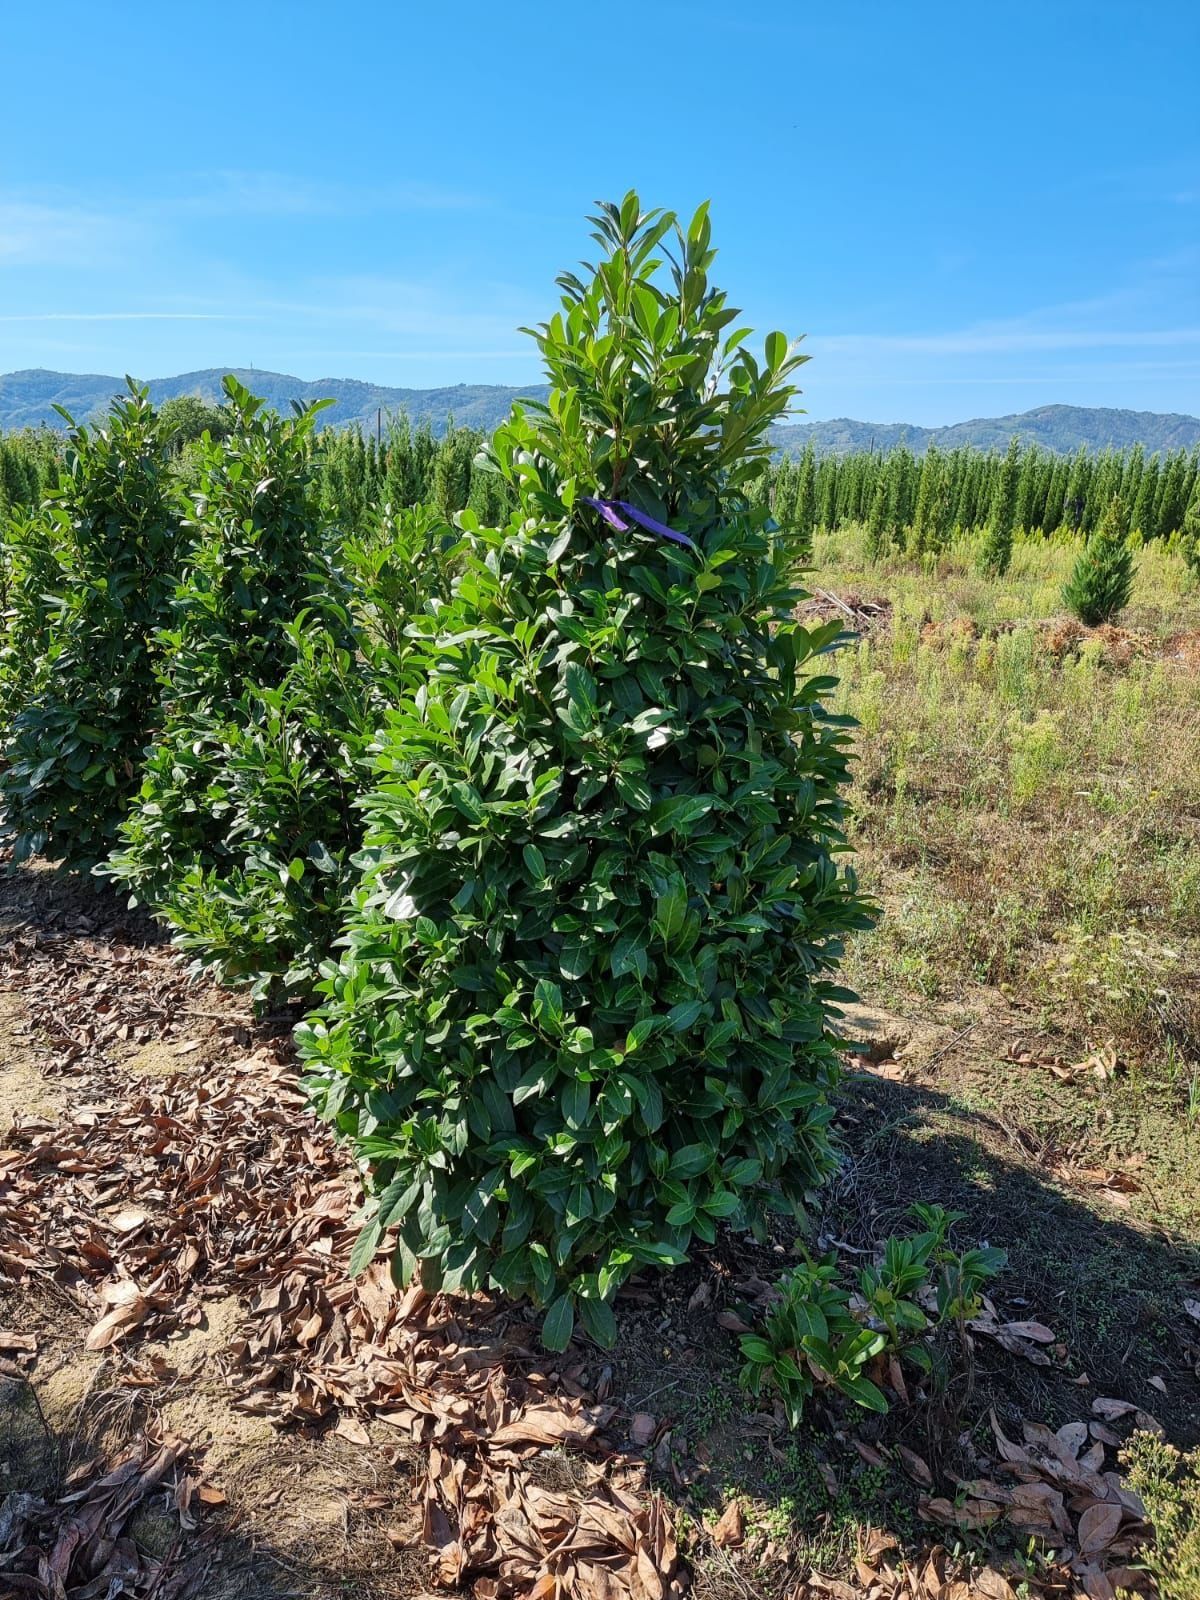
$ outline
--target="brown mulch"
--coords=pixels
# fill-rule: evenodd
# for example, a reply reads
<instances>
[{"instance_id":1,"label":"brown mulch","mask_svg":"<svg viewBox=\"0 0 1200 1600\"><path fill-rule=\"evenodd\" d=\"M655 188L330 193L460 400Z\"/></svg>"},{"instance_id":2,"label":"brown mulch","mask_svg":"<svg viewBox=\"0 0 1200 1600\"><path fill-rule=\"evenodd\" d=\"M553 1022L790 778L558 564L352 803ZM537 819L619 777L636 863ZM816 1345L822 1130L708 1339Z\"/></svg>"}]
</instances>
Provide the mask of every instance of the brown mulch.
<instances>
[{"instance_id":1,"label":"brown mulch","mask_svg":"<svg viewBox=\"0 0 1200 1600\"><path fill-rule=\"evenodd\" d=\"M184 1600L200 1594L207 1566L199 1550L180 1560L178 1532L161 1556L152 1555L132 1534L129 1526L153 1497L167 1501L177 1515L179 1532L197 1527L191 1509L198 1485L180 1467L187 1448L183 1441L168 1435L155 1441L144 1437L107 1471L97 1472L94 1463L86 1463L68 1478L60 1494L50 1498L27 1492L11 1492L0 1505L0 1576L7 1594L77 1600L110 1600L119 1595L134 1600Z\"/></svg>"},{"instance_id":2,"label":"brown mulch","mask_svg":"<svg viewBox=\"0 0 1200 1600\"><path fill-rule=\"evenodd\" d=\"M83 914L75 939L18 932L0 952L0 985L22 994L38 1032L60 1045L55 1067L72 1075L72 1121L18 1120L0 1153L0 1271L8 1282L51 1281L91 1318L86 1348L123 1357L128 1382L152 1391L154 1366L137 1360L134 1337L163 1340L202 1321L207 1298L235 1292L245 1316L222 1360L238 1406L283 1426L332 1427L353 1441L373 1419L387 1424L420 1449L425 1471L413 1488L435 1588L469 1588L477 1600L573 1594L604 1600L666 1600L680 1593L679 1560L670 1519L639 1461L623 1454L611 1426L617 1413L595 1390L602 1370L578 1352L552 1360L534 1346L535 1328L521 1310L481 1295L469 1301L396 1288L383 1261L351 1281L347 1264L357 1232L355 1178L327 1130L306 1111L283 1041L260 1038L253 1052L197 1074L129 1084L99 1054L106 1047L136 1043L150 1022L173 1029L198 996L164 950L105 945ZM571 1493L554 1493L533 1483L527 1466L540 1451L568 1447L581 1457Z\"/></svg>"},{"instance_id":3,"label":"brown mulch","mask_svg":"<svg viewBox=\"0 0 1200 1600\"><path fill-rule=\"evenodd\" d=\"M35 1033L53 1044L52 1070L70 1086L70 1120L20 1119L0 1146L0 1278L14 1284L51 1286L87 1316L86 1348L103 1352L151 1411L160 1372L138 1347L200 1326L209 1300L235 1295L243 1314L219 1361L239 1409L315 1436L330 1429L354 1445L392 1430L417 1462L410 1503L393 1507L383 1538L424 1548L430 1588L492 1600L679 1600L687 1585L671 1504L652 1488L633 1417L611 1395L612 1371L590 1347L547 1356L528 1311L487 1295L453 1298L395 1286L382 1259L353 1281L347 1267L356 1232L356 1175L298 1093L285 1032L254 1026L237 1002L188 981L164 947L139 943L104 901L77 905L67 898L50 926L18 926L0 946L0 989L21 995ZM121 1461L94 1463L55 1496L9 1495L0 1510L0 1590L73 1600L118 1594L184 1600L196 1561L148 1556L126 1532L136 1506L167 1484L183 1533L224 1498L182 1440L152 1432ZM1022 1447L1001 1439L987 1478L921 1502L927 1520L962 1531L1003 1521L1022 1534L1044 1532L1060 1553L1029 1592L1106 1600L1144 1528L1114 1472L1103 1470L1104 1431L1080 1440L1073 1468L1031 1423ZM1012 1600L1010 1581L991 1567L971 1576L938 1546L911 1564L883 1534L860 1552L856 1586L809 1573L793 1600ZM164 1040L178 1063L165 1078L132 1080L110 1058ZM37 1360L36 1341L21 1333L7 1349L27 1372ZM544 1463L569 1451L570 1473L548 1479ZM715 1541L737 1547L736 1528Z\"/></svg>"}]
</instances>

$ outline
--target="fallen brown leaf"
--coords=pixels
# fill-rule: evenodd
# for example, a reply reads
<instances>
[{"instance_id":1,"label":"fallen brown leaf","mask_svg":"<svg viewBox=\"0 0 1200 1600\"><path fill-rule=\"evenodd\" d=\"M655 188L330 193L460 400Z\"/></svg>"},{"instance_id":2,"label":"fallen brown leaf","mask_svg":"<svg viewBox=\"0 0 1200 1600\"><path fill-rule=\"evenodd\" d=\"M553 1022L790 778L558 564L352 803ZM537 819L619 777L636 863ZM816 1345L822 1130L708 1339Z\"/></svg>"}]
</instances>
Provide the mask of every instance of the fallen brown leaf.
<instances>
[{"instance_id":1,"label":"fallen brown leaf","mask_svg":"<svg viewBox=\"0 0 1200 1600\"><path fill-rule=\"evenodd\" d=\"M630 1437L633 1443L639 1446L646 1447L652 1441L657 1427L657 1421L653 1415L643 1412L635 1412L630 1425Z\"/></svg>"},{"instance_id":2,"label":"fallen brown leaf","mask_svg":"<svg viewBox=\"0 0 1200 1600\"><path fill-rule=\"evenodd\" d=\"M144 1321L150 1310L150 1304L139 1292L115 1305L94 1324L85 1339L85 1349L95 1352L106 1348Z\"/></svg>"},{"instance_id":3,"label":"fallen brown leaf","mask_svg":"<svg viewBox=\"0 0 1200 1600\"><path fill-rule=\"evenodd\" d=\"M931 1488L933 1483L932 1471L922 1457L902 1444L895 1447L908 1475L922 1487Z\"/></svg>"},{"instance_id":4,"label":"fallen brown leaf","mask_svg":"<svg viewBox=\"0 0 1200 1600\"><path fill-rule=\"evenodd\" d=\"M739 1547L745 1540L744 1518L740 1502L733 1500L729 1504L714 1527L712 1537L717 1545L723 1548Z\"/></svg>"},{"instance_id":5,"label":"fallen brown leaf","mask_svg":"<svg viewBox=\"0 0 1200 1600\"><path fill-rule=\"evenodd\" d=\"M1094 1555L1106 1549L1114 1540L1120 1528L1124 1509L1118 1504L1102 1503L1090 1506L1081 1514L1078 1527L1078 1538L1081 1555Z\"/></svg>"}]
</instances>

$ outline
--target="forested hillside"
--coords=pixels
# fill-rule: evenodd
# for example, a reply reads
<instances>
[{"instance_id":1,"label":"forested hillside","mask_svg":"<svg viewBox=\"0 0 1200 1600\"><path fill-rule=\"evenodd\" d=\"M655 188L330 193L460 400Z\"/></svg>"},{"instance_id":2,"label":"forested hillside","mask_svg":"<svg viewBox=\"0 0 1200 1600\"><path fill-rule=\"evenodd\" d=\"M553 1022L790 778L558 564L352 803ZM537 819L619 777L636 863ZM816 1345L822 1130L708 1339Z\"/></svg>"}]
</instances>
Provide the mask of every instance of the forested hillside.
<instances>
[{"instance_id":1,"label":"forested hillside","mask_svg":"<svg viewBox=\"0 0 1200 1600\"><path fill-rule=\"evenodd\" d=\"M1112 408L1048 405L1022 413L966 421L936 428L926 428L905 423L874 424L844 418L782 427L775 431L774 441L787 454L800 454L810 442L818 453L848 454L862 450L888 451L902 445L919 454L932 443L945 450L964 445L1003 451L1011 438L1061 454L1071 454L1082 447L1090 451L1125 450L1140 445L1148 452L1191 448L1200 443L1200 419L1179 413L1165 414Z\"/></svg>"},{"instance_id":2,"label":"forested hillside","mask_svg":"<svg viewBox=\"0 0 1200 1600\"><path fill-rule=\"evenodd\" d=\"M845 419L779 425L770 432L773 443L785 455L800 455L810 442L818 453L849 454L864 450L889 451L902 445L919 455L933 442L944 450L966 445L1003 451L1012 437L1058 454L1142 447L1148 454L1200 445L1200 419L1191 416L1097 407L1049 405L1023 413L965 421L933 429L907 423L876 423ZM437 437L452 423L491 432L506 418L516 397L545 398L545 386L457 385L433 389L394 388L353 379L322 378L314 381L257 369L217 367L148 381L149 398L156 404L191 395L214 405L222 400L222 379L228 370L276 411L286 412L294 399L304 404L327 397L335 402L319 418L320 428L359 426L368 431L393 416L406 415L415 427L426 422ZM58 404L80 421L106 409L112 397L124 390L124 379L109 375L80 375L33 369L0 375L0 431L42 426L62 430L67 425L54 408Z\"/></svg>"},{"instance_id":3,"label":"forested hillside","mask_svg":"<svg viewBox=\"0 0 1200 1600\"><path fill-rule=\"evenodd\" d=\"M374 429L378 415L406 414L416 425L427 421L436 435L442 433L450 422L491 431L507 416L514 399L523 394L544 396L544 384L521 388L487 384L457 385L425 390L388 387L354 379L323 378L310 382L288 375L254 369L218 367L148 381L147 389L156 406L179 396L194 396L213 404L222 400L222 380L229 371L274 409L286 414L293 400L306 404L319 399L333 399L334 405L320 415L321 427L355 425ZM67 425L54 408L60 405L78 420L87 420L96 410L106 410L112 398L125 389L124 378L110 375L79 375L34 369L0 375L0 431L45 425L63 430Z\"/></svg>"}]
</instances>

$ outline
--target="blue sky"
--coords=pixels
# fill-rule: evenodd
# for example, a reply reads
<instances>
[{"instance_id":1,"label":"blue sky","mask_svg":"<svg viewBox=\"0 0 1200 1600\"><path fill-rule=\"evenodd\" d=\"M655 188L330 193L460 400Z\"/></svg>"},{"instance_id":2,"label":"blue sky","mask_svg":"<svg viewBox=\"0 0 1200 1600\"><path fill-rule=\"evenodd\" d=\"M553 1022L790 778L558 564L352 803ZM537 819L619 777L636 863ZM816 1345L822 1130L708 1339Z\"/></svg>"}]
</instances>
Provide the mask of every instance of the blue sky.
<instances>
[{"instance_id":1,"label":"blue sky","mask_svg":"<svg viewBox=\"0 0 1200 1600\"><path fill-rule=\"evenodd\" d=\"M1110 3L720 3L678 0L432 5L209 0L204 6L62 0L51 12L15 2L3 8L4 91L0 101L0 372L30 366L155 376L224 363L405 385L532 381L538 369L516 328L554 308L553 275L585 253L588 204L636 185L646 202L685 211L711 197L720 280L758 328L808 335L804 403L810 415L938 423L1057 402L1200 413L1200 7L1192 0Z\"/></svg>"}]
</instances>

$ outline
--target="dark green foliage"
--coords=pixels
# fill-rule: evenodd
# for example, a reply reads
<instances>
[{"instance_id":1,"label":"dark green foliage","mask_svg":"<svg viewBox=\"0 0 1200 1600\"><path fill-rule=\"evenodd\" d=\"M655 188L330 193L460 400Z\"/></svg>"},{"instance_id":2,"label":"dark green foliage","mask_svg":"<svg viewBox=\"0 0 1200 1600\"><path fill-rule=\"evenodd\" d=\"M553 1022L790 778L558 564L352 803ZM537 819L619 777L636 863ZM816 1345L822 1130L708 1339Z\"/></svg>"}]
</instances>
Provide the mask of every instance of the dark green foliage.
<instances>
[{"instance_id":1,"label":"dark green foliage","mask_svg":"<svg viewBox=\"0 0 1200 1600\"><path fill-rule=\"evenodd\" d=\"M1088 539L1063 590L1063 602L1086 626L1095 626L1112 620L1127 604L1132 590L1135 566L1134 553L1128 541L1128 526L1124 507L1119 498L1113 497L1098 527Z\"/></svg>"},{"instance_id":2,"label":"dark green foliage","mask_svg":"<svg viewBox=\"0 0 1200 1600\"><path fill-rule=\"evenodd\" d=\"M944 548L956 527L967 534L989 528L987 544L1002 561L1016 532L1053 534L1061 525L1091 532L1115 492L1133 509L1132 524L1144 540L1170 536L1181 527L1184 507L1197 479L1198 458L1180 451L1161 462L1135 449L1126 456L1110 451L1094 459L1082 453L1071 460L1053 456L1035 446L1019 448L1011 441L1007 456L988 455L965 445L946 453L933 441L921 458L904 448L818 458L815 466L814 527L831 530L848 523L866 527L868 552L874 560L896 547L922 557ZM804 521L800 488L804 457L774 462L764 477L762 493L783 525Z\"/></svg>"},{"instance_id":3,"label":"dark green foliage","mask_svg":"<svg viewBox=\"0 0 1200 1600\"><path fill-rule=\"evenodd\" d=\"M310 467L315 407L282 421L231 379L226 386L235 427L227 441L202 444L191 529L195 541L192 565L174 600L171 626L163 632L162 723L117 850L106 870L173 927L179 943L226 980L249 982L256 996L305 990L337 930L348 864L359 834L353 801L371 728L367 680L342 578L334 563L337 534L320 513Z\"/></svg>"},{"instance_id":4,"label":"dark green foliage","mask_svg":"<svg viewBox=\"0 0 1200 1600\"><path fill-rule=\"evenodd\" d=\"M17 714L28 701L39 665L47 657L51 642L52 611L46 600L59 576L51 518L43 514L13 511L0 521L0 717L0 727L10 729Z\"/></svg>"},{"instance_id":5,"label":"dark green foliage","mask_svg":"<svg viewBox=\"0 0 1200 1600\"><path fill-rule=\"evenodd\" d=\"M938 554L943 550L950 534L950 519L952 507L952 485L946 461L936 446L931 445L921 464L912 523L909 533L908 546L910 553L918 557Z\"/></svg>"},{"instance_id":6,"label":"dark green foliage","mask_svg":"<svg viewBox=\"0 0 1200 1600\"><path fill-rule=\"evenodd\" d=\"M817 468L812 450L807 450L797 463L783 462L774 473L765 474L762 490L756 497L769 501L775 519L790 540L797 554L803 558L810 554L817 516Z\"/></svg>"},{"instance_id":7,"label":"dark green foliage","mask_svg":"<svg viewBox=\"0 0 1200 1600\"><path fill-rule=\"evenodd\" d=\"M214 439L226 438L233 427L233 417L228 407L211 404L194 395L181 395L170 398L163 403L159 413L163 435L177 451L182 451L185 446L199 440L206 431Z\"/></svg>"},{"instance_id":8,"label":"dark green foliage","mask_svg":"<svg viewBox=\"0 0 1200 1600\"><path fill-rule=\"evenodd\" d=\"M351 589L351 601L362 643L380 670L394 681L405 675L397 669L397 662L410 656L416 647L409 633L414 620L433 606L447 605L451 599L462 534L428 505L394 511L389 505L365 531L346 543L343 554Z\"/></svg>"},{"instance_id":9,"label":"dark green foliage","mask_svg":"<svg viewBox=\"0 0 1200 1600\"><path fill-rule=\"evenodd\" d=\"M743 1387L758 1396L766 1389L778 1393L793 1427L800 1425L805 1404L818 1385L834 1388L867 1410L887 1412L888 1398L866 1373L880 1354L904 1356L923 1374L932 1371L932 1354L923 1340L940 1326L963 1323L979 1313L981 1287L1005 1265L1005 1253L989 1246L958 1253L948 1245L950 1229L964 1214L919 1204L912 1207L923 1230L907 1238L888 1237L877 1264L859 1271L854 1294L840 1281L836 1257L800 1265L776 1284L776 1300L761 1329L741 1336ZM932 1316L923 1308L932 1290L934 1309Z\"/></svg>"},{"instance_id":10,"label":"dark green foliage","mask_svg":"<svg viewBox=\"0 0 1200 1600\"><path fill-rule=\"evenodd\" d=\"M10 646L15 658L5 683L19 705L4 742L0 797L18 858L42 852L85 870L105 858L139 779L141 755L157 717L156 634L167 613L182 547L161 425L144 392L132 386L100 428L73 430L64 474L33 521L10 523L11 579L17 604Z\"/></svg>"},{"instance_id":11,"label":"dark green foliage","mask_svg":"<svg viewBox=\"0 0 1200 1600\"><path fill-rule=\"evenodd\" d=\"M280 684L247 687L232 701L176 714L148 755L142 791L122 830L123 845L106 871L129 884L173 930L174 942L223 982L250 985L254 999L307 994L339 930L352 874L350 859L362 836L355 802L374 725L364 668L343 640L350 639L350 618L329 608L305 615L282 631L292 660Z\"/></svg>"},{"instance_id":12,"label":"dark green foliage","mask_svg":"<svg viewBox=\"0 0 1200 1600\"><path fill-rule=\"evenodd\" d=\"M56 483L63 460L63 442L60 436L45 428L29 429L0 438L0 523L8 514L36 508L45 492Z\"/></svg>"},{"instance_id":13,"label":"dark green foliage","mask_svg":"<svg viewBox=\"0 0 1200 1600\"><path fill-rule=\"evenodd\" d=\"M332 559L337 537L315 503L310 444L319 404L280 419L232 378L225 381L234 426L227 440L212 440L199 457L188 528L194 544L190 569L173 602L171 626L165 637L164 702L169 716L188 703L203 707L236 699L245 687L279 682L293 659L287 627L304 609L341 594L342 586Z\"/></svg>"},{"instance_id":14,"label":"dark green foliage","mask_svg":"<svg viewBox=\"0 0 1200 1600\"><path fill-rule=\"evenodd\" d=\"M471 491L472 465L483 441L482 435L466 429L451 430L441 442L434 458L432 480L432 503L443 517L449 517L467 506Z\"/></svg>"},{"instance_id":15,"label":"dark green foliage","mask_svg":"<svg viewBox=\"0 0 1200 1600\"><path fill-rule=\"evenodd\" d=\"M1180 551L1186 564L1194 577L1200 581L1200 481L1198 481L1192 493L1190 502L1184 517L1180 538Z\"/></svg>"},{"instance_id":16,"label":"dark green foliage","mask_svg":"<svg viewBox=\"0 0 1200 1600\"><path fill-rule=\"evenodd\" d=\"M889 484L885 474L879 473L871 496L866 525L867 536L866 552L870 560L875 561L882 559L890 547L890 531L888 523Z\"/></svg>"},{"instance_id":17,"label":"dark green foliage","mask_svg":"<svg viewBox=\"0 0 1200 1600\"><path fill-rule=\"evenodd\" d=\"M797 359L777 333L756 362L723 294L708 287L709 225L704 208L672 242L677 268L664 280L657 251L674 218L641 212L633 194L594 218L603 258L590 281L564 275L562 309L536 336L553 384L548 407L517 415L495 437L495 465L520 501L507 527L485 529L467 512L454 601L417 626L425 681L414 701L392 696L367 809L365 871L340 966L329 970L322 1010L297 1032L314 1101L370 1168L369 1218L355 1261L368 1262L387 1225L399 1224L398 1271L451 1287L489 1283L547 1306L546 1343L564 1347L578 1310L593 1337L613 1337L612 1293L639 1266L682 1262L693 1238L713 1240L719 1219L761 1228L766 1207L797 1207L832 1168L827 1091L839 1069L825 1019L842 992L828 980L845 932L868 922L851 874L839 870L847 732L820 707L833 679L807 673L836 644L838 624L807 629L792 618L797 592L772 560L767 515L746 498L767 453L766 431L788 406ZM629 524L615 529L582 500L586 493L624 500L695 541L694 551Z\"/></svg>"},{"instance_id":18,"label":"dark green foliage","mask_svg":"<svg viewBox=\"0 0 1200 1600\"><path fill-rule=\"evenodd\" d=\"M1156 510L1159 470L1156 459L1146 465L1139 480L1130 523L1145 543L1157 537L1158 527Z\"/></svg>"},{"instance_id":19,"label":"dark green foliage","mask_svg":"<svg viewBox=\"0 0 1200 1600\"><path fill-rule=\"evenodd\" d=\"M1011 442L996 480L993 492L986 539L980 560L983 570L994 576L1001 576L1006 573L1011 563L1019 470L1019 442L1014 438Z\"/></svg>"},{"instance_id":20,"label":"dark green foliage","mask_svg":"<svg viewBox=\"0 0 1200 1600\"><path fill-rule=\"evenodd\" d=\"M504 480L480 455L485 436L475 429L450 427L439 442L426 424L414 431L403 417L382 436L378 449L374 437L365 440L357 431L324 434L317 444L316 463L322 505L327 515L345 525L365 530L375 521L420 505L432 505L443 519L469 507L482 522L495 523L506 519L514 504Z\"/></svg>"}]
</instances>

